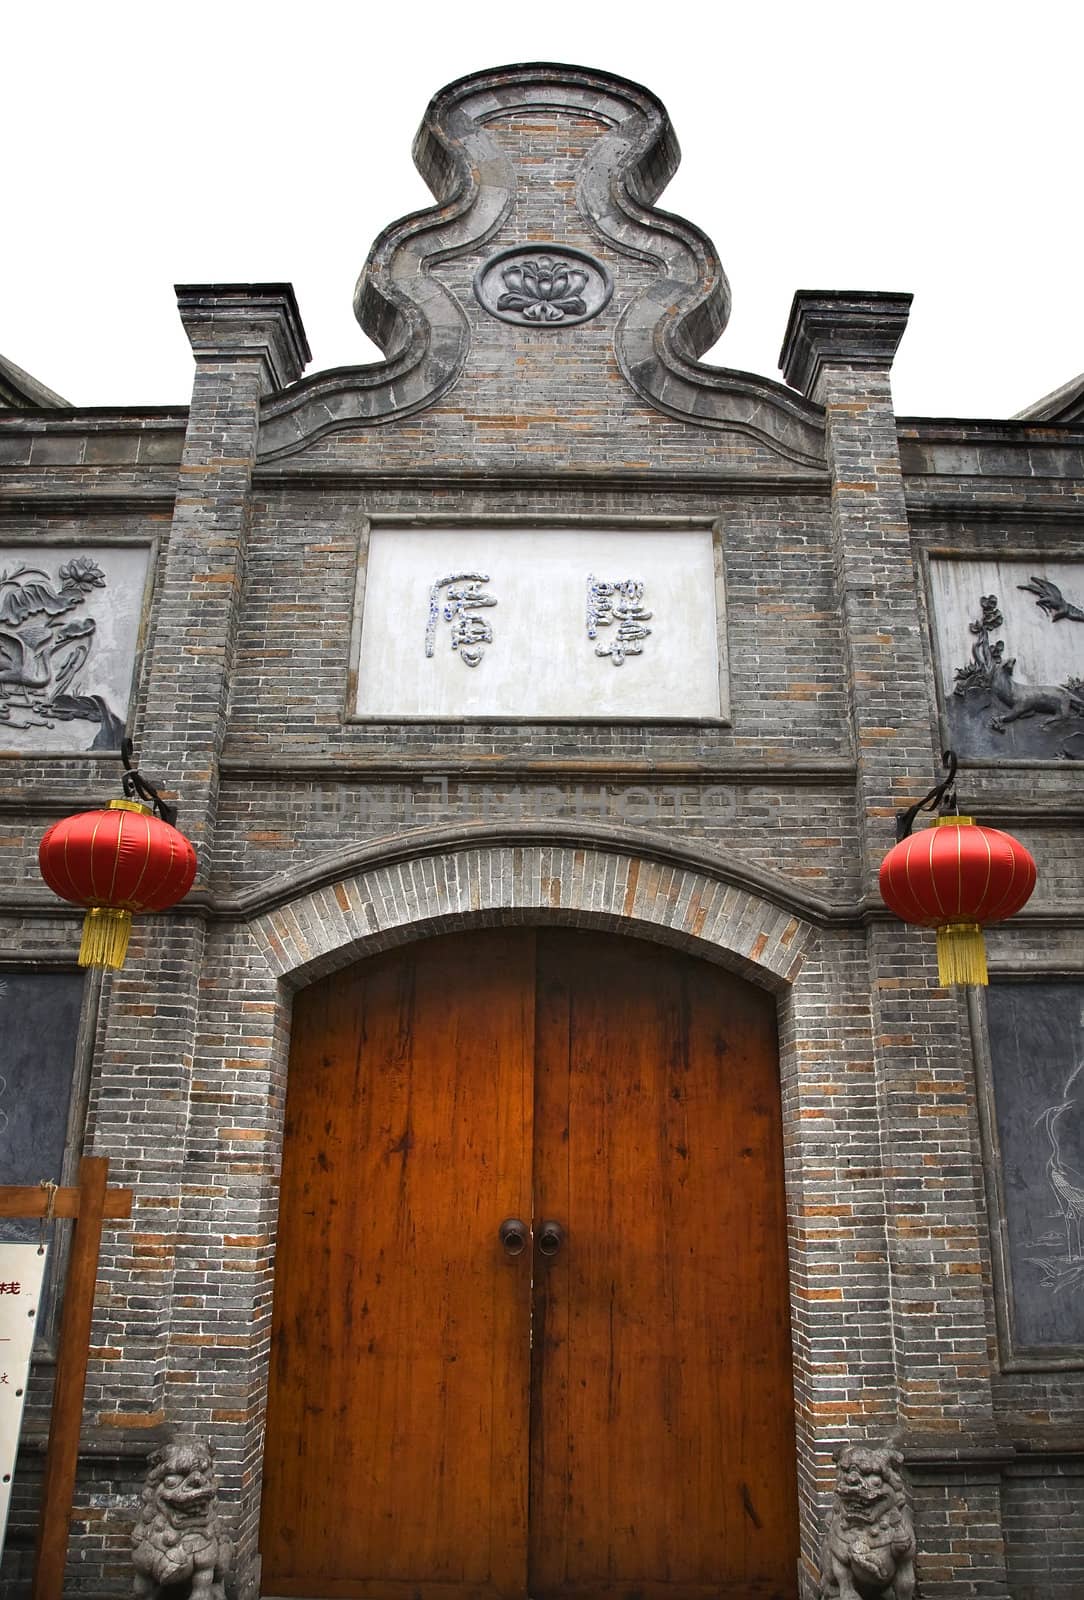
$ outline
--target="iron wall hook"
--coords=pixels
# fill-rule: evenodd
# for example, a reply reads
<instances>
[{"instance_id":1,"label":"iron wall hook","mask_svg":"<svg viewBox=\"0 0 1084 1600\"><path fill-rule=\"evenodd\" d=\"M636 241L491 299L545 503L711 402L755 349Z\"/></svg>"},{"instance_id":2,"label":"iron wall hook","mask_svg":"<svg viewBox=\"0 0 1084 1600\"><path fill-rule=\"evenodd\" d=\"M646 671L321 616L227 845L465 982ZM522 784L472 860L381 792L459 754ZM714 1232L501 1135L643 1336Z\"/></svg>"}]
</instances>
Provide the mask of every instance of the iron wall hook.
<instances>
[{"instance_id":1,"label":"iron wall hook","mask_svg":"<svg viewBox=\"0 0 1084 1600\"><path fill-rule=\"evenodd\" d=\"M142 777L137 767L132 764L133 744L131 738L126 736L122 741L120 752L125 771L121 782L125 798L132 799L137 796L143 802L150 805L157 816L170 826L175 826L178 814L177 807L166 802L152 783Z\"/></svg>"},{"instance_id":2,"label":"iron wall hook","mask_svg":"<svg viewBox=\"0 0 1084 1600\"><path fill-rule=\"evenodd\" d=\"M896 814L896 839L898 844L910 836L915 820L921 811L937 808L939 816L958 811L955 783L958 761L955 751L947 750L942 753L942 762L948 769L948 775L940 784L936 785L919 801L906 810Z\"/></svg>"}]
</instances>

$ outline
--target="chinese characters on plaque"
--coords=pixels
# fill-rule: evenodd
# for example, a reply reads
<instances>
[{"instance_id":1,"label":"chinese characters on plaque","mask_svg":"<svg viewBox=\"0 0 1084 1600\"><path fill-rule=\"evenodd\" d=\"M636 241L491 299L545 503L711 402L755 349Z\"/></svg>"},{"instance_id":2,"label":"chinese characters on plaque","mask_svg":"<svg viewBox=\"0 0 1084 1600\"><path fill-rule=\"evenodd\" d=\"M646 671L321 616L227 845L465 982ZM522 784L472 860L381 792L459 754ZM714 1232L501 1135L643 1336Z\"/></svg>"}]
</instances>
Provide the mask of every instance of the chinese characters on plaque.
<instances>
[{"instance_id":1,"label":"chinese characters on plaque","mask_svg":"<svg viewBox=\"0 0 1084 1600\"><path fill-rule=\"evenodd\" d=\"M435 655L436 635L441 618L450 625L450 646L468 668L477 667L483 658L483 646L494 642L493 627L472 612L497 605L496 598L480 588L491 581L488 573L460 572L436 580L430 588L424 652L428 659ZM614 629L593 651L596 657L609 658L614 666L621 666L627 656L643 654L643 642L653 631L644 625L653 615L643 604L645 584L635 577L605 582L591 573L586 580L586 634L589 641L597 640L600 628Z\"/></svg>"},{"instance_id":2,"label":"chinese characters on plaque","mask_svg":"<svg viewBox=\"0 0 1084 1600\"><path fill-rule=\"evenodd\" d=\"M388 721L551 720L723 720L728 716L723 574L720 531L712 527L544 527L521 522L515 525L370 526L360 553L353 643L352 708L359 719Z\"/></svg>"},{"instance_id":3,"label":"chinese characters on plaque","mask_svg":"<svg viewBox=\"0 0 1084 1600\"><path fill-rule=\"evenodd\" d=\"M496 605L496 599L482 592L480 586L489 582L488 574L465 572L446 576L433 583L429 596L429 610L425 636L425 655L430 658L434 656L436 632L441 615L451 626L450 644L467 667L477 667L483 656L482 646L493 642L493 630L485 620L470 614L479 609Z\"/></svg>"},{"instance_id":4,"label":"chinese characters on plaque","mask_svg":"<svg viewBox=\"0 0 1084 1600\"><path fill-rule=\"evenodd\" d=\"M11 1486L22 1421L25 1393L47 1254L39 1244L2 1242L0 1246L0 1549L6 1532Z\"/></svg>"},{"instance_id":5,"label":"chinese characters on plaque","mask_svg":"<svg viewBox=\"0 0 1084 1600\"><path fill-rule=\"evenodd\" d=\"M588 639L598 638L598 629L616 624L615 632L606 643L595 646L595 656L610 658L614 666L622 665L627 655L640 655L643 651L642 641L653 632L643 624L652 617L652 612L643 607L644 582L630 578L614 582L606 582L591 574L587 581L586 627Z\"/></svg>"}]
</instances>

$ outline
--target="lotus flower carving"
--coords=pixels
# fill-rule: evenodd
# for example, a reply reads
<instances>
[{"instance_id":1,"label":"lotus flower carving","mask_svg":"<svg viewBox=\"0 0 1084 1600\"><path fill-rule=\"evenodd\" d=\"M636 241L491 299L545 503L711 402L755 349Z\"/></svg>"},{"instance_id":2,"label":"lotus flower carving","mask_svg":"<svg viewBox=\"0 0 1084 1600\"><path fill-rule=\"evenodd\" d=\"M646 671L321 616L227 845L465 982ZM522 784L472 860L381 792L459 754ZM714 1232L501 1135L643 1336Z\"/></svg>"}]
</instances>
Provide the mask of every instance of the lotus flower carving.
<instances>
[{"instance_id":1,"label":"lotus flower carving","mask_svg":"<svg viewBox=\"0 0 1084 1600\"><path fill-rule=\"evenodd\" d=\"M583 317L588 309L581 294L588 280L588 273L557 257L540 256L536 258L510 262L500 273L506 289L497 302L497 310L518 312L525 320L554 323L569 317Z\"/></svg>"}]
</instances>

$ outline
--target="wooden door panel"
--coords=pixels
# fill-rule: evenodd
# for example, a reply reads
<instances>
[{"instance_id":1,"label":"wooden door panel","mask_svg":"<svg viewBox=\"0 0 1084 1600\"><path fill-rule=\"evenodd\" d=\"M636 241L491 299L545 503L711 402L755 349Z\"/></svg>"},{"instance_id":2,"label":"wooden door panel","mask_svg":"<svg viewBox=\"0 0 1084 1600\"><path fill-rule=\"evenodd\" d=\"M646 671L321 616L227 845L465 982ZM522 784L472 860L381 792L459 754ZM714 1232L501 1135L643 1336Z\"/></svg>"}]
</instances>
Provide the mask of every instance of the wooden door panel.
<instances>
[{"instance_id":1,"label":"wooden door panel","mask_svg":"<svg viewBox=\"0 0 1084 1600\"><path fill-rule=\"evenodd\" d=\"M529 1590L534 1600L582 1595L791 1597L795 1593L797 1545L780 1113L773 1002L723 971L657 947L600 935L540 932L536 1051L535 1214L565 1223L566 1247L550 1264L536 1260Z\"/></svg>"},{"instance_id":2,"label":"wooden door panel","mask_svg":"<svg viewBox=\"0 0 1084 1600\"><path fill-rule=\"evenodd\" d=\"M522 929L454 936L394 951L321 983L297 997L287 1105L262 1527L265 1594L371 1600L709 1600L794 1600L797 1550L779 1099L772 1000L718 969L654 946L605 935ZM500 1219L556 1217L569 1232L561 1255L508 1260L496 1239Z\"/></svg>"},{"instance_id":3,"label":"wooden door panel","mask_svg":"<svg viewBox=\"0 0 1084 1600\"><path fill-rule=\"evenodd\" d=\"M529 1216L534 1008L532 939L487 932L422 942L361 964L299 993L295 1004L284 1147L261 1541L265 1593L397 1600L418 1597L524 1596L530 1260L510 1261L498 1245L497 1226L506 1215Z\"/></svg>"}]
</instances>

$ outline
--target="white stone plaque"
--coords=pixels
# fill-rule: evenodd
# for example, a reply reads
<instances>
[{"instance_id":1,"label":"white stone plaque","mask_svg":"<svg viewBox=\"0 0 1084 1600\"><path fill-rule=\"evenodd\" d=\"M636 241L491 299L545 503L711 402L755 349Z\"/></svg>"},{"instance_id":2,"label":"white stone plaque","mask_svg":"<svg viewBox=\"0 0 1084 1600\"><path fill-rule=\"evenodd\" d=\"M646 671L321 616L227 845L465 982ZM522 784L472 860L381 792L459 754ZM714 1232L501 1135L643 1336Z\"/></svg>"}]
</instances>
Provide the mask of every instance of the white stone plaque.
<instances>
[{"instance_id":1,"label":"white stone plaque","mask_svg":"<svg viewBox=\"0 0 1084 1600\"><path fill-rule=\"evenodd\" d=\"M722 650L721 579L712 529L376 528L371 531L361 580L355 715L375 719L722 720L726 715Z\"/></svg>"},{"instance_id":2,"label":"white stone plaque","mask_svg":"<svg viewBox=\"0 0 1084 1600\"><path fill-rule=\"evenodd\" d=\"M0 1550L5 1539L12 1481L18 1447L31 1354L47 1255L36 1243L0 1243Z\"/></svg>"}]
</instances>

